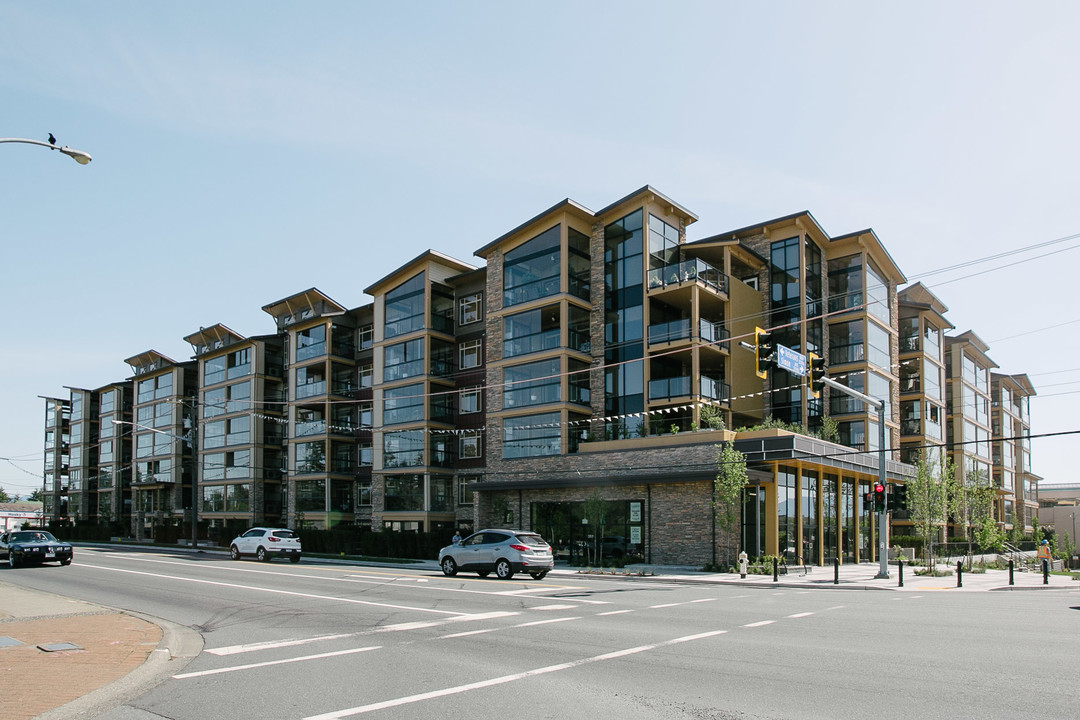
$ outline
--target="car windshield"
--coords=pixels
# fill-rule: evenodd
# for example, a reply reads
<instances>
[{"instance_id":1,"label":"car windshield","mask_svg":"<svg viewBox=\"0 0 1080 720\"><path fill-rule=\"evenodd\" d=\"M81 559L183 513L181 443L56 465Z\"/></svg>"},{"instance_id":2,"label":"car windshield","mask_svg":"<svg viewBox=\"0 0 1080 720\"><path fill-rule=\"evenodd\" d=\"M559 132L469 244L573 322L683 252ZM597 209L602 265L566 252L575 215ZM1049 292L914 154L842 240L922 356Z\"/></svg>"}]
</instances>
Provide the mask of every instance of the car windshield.
<instances>
[{"instance_id":1,"label":"car windshield","mask_svg":"<svg viewBox=\"0 0 1080 720\"><path fill-rule=\"evenodd\" d=\"M57 541L50 533L42 531L19 531L11 534L8 539L8 543L15 543L19 542L28 543Z\"/></svg>"},{"instance_id":2,"label":"car windshield","mask_svg":"<svg viewBox=\"0 0 1080 720\"><path fill-rule=\"evenodd\" d=\"M519 533L515 535L522 544L533 547L547 547L548 545L541 536L536 534Z\"/></svg>"}]
</instances>

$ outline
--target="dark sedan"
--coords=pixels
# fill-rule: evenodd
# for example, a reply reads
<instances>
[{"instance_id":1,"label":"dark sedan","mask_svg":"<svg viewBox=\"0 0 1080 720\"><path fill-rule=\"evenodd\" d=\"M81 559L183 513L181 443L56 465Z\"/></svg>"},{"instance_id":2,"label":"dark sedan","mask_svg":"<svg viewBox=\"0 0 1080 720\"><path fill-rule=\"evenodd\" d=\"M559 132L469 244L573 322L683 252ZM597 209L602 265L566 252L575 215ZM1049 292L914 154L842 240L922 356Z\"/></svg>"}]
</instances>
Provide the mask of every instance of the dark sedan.
<instances>
[{"instance_id":1,"label":"dark sedan","mask_svg":"<svg viewBox=\"0 0 1080 720\"><path fill-rule=\"evenodd\" d=\"M0 536L0 558L5 554L11 569L26 564L40 564L46 562L58 562L62 565L69 565L73 558L73 545L58 541L51 533L40 530L23 530L8 532Z\"/></svg>"}]
</instances>

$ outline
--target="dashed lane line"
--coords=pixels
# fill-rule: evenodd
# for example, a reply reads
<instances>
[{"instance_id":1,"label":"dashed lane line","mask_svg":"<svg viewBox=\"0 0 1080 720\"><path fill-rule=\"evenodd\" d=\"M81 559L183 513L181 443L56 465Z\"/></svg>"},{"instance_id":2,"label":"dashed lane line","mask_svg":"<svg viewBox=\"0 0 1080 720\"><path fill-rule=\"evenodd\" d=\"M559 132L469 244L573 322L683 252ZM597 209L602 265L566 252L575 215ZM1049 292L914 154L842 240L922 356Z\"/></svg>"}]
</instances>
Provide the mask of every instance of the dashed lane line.
<instances>
[{"instance_id":1,"label":"dashed lane line","mask_svg":"<svg viewBox=\"0 0 1080 720\"><path fill-rule=\"evenodd\" d=\"M353 654L381 649L381 645L364 647L300 657L243 665L189 673L185 673L172 676L173 679L187 679L265 667L306 661Z\"/></svg>"},{"instance_id":2,"label":"dashed lane line","mask_svg":"<svg viewBox=\"0 0 1080 720\"><path fill-rule=\"evenodd\" d=\"M468 684L384 701L307 717L303 720L336 720L387 708L403 706L428 700L509 683L578 667L587 664L620 658L678 644L717 636L728 632L722 629L678 638L654 644L635 647L517 673Z\"/></svg>"}]
</instances>

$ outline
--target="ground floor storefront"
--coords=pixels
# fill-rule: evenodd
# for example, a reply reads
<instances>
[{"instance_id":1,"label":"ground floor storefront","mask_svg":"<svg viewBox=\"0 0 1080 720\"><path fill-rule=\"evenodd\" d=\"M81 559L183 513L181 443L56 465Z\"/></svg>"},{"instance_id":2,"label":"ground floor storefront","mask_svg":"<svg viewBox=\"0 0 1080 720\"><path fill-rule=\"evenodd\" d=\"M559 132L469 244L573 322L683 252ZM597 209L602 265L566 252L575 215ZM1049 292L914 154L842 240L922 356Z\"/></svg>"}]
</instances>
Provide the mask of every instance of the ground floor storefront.
<instances>
[{"instance_id":1,"label":"ground floor storefront","mask_svg":"<svg viewBox=\"0 0 1080 720\"><path fill-rule=\"evenodd\" d=\"M878 456L855 453L847 448L781 430L754 434L707 434L663 446L659 440L601 443L578 454L546 459L530 458L527 471L506 463L474 486L476 527L512 525L540 533L551 543L558 558L582 565L616 559L649 563L724 567L734 565L740 551L752 558L775 556L788 565L829 565L877 561L878 517L865 498L879 477ZM734 443L746 459L747 483L738 502L735 522L726 527L714 510L716 502L717 445L721 441ZM908 477L907 465L886 461L887 478L891 482Z\"/></svg>"}]
</instances>

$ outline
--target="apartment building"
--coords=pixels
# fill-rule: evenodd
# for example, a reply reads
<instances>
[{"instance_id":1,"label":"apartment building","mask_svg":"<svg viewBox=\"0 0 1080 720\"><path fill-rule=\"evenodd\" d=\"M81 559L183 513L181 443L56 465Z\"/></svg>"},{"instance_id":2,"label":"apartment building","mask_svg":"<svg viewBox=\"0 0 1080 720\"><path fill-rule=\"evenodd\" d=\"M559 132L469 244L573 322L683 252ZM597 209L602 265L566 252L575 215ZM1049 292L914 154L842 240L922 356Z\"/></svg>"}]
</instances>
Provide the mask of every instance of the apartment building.
<instances>
[{"instance_id":1,"label":"apartment building","mask_svg":"<svg viewBox=\"0 0 1080 720\"><path fill-rule=\"evenodd\" d=\"M224 538L247 524L276 523L314 528L356 525L403 532L513 525L540 531L564 558L586 554L601 536L652 563L727 563L739 549L808 564L872 561L879 547L874 512L863 499L881 475L879 411L832 388L816 394L796 368L776 367L759 378L752 346L758 326L795 354L824 356L829 376L851 389L885 401L885 476L895 484L911 476L911 463L923 448L945 444L962 454L967 471L1001 478L1001 515L1036 482L1019 444L991 452L987 347L970 332L950 339L946 306L918 282L901 290L905 277L872 229L831 237L807 211L689 241L686 230L700 219L692 212L648 185L595 212L568 198L476 249L479 267L429 249L365 288L372 302L351 309L313 287L262 307L276 325L276 333L246 338L221 324L190 334L193 360L179 363L151 351L127 360L135 371L133 419L101 413L102 391L72 391L72 399L47 399L52 514L90 519L103 504L127 514L141 538L154 531L154 521L188 522L197 513L202 536ZM71 508L70 457L60 457L57 437L70 455L71 407L96 405L96 426L79 443L99 446L96 467L100 479L102 428L129 427L133 505L98 484L95 510L84 499ZM736 528L714 523L713 500L719 442L731 443L746 456L748 479ZM1009 398L1001 422L1027 431L1027 415L1012 408L1034 391L1022 376L1005 376L993 395ZM601 502L600 528L589 522L586 501Z\"/></svg>"},{"instance_id":2,"label":"apartment building","mask_svg":"<svg viewBox=\"0 0 1080 720\"><path fill-rule=\"evenodd\" d=\"M1030 415L1030 399L1037 394L1027 374L1006 375L991 372L992 469L993 483L998 495L993 517L1007 529L1017 528L1026 533L1033 532L1033 523L1039 508L1038 483L1041 478L1031 472Z\"/></svg>"}]
</instances>

